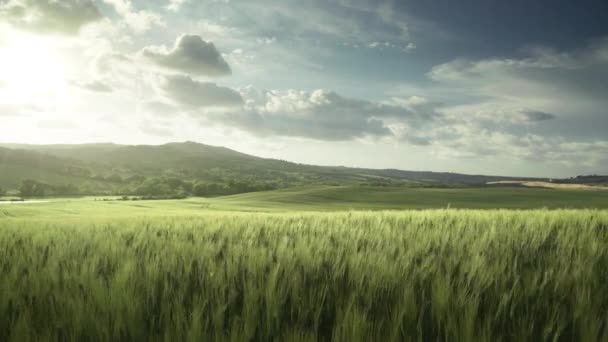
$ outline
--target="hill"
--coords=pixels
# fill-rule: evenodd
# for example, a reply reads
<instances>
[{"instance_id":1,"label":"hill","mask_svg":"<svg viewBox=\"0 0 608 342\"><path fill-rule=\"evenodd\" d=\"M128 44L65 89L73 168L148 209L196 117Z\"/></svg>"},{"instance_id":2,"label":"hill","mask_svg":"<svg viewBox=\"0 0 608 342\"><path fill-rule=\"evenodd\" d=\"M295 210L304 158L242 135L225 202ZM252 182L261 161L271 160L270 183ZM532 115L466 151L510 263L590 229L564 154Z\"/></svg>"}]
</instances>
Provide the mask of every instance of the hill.
<instances>
[{"instance_id":1,"label":"hill","mask_svg":"<svg viewBox=\"0 0 608 342\"><path fill-rule=\"evenodd\" d=\"M23 180L33 179L50 188L54 185L73 185L72 190L79 188L79 193L94 194L108 193L117 194L121 193L157 195L165 195L178 188L183 192L213 196L307 185L347 185L360 184L390 186L442 187L449 186L478 186L488 182L508 180L532 180L532 178L522 178L430 172L319 166L300 164L279 160L256 157L225 148L189 142L155 146L147 145L89 144L77 145L34 145L8 144L0 145L0 187L7 189L17 189ZM153 188L160 183L164 187L161 191ZM202 184L197 192L193 190L196 184Z\"/></svg>"},{"instance_id":2,"label":"hill","mask_svg":"<svg viewBox=\"0 0 608 342\"><path fill-rule=\"evenodd\" d=\"M94 189L101 189L110 190L115 188L115 182L101 178L96 178L89 165L83 162L73 159L64 158L45 153L21 149L16 149L0 148L0 187L7 189L17 189L21 184L23 180L30 179L34 179L53 184L86 184Z\"/></svg>"}]
</instances>

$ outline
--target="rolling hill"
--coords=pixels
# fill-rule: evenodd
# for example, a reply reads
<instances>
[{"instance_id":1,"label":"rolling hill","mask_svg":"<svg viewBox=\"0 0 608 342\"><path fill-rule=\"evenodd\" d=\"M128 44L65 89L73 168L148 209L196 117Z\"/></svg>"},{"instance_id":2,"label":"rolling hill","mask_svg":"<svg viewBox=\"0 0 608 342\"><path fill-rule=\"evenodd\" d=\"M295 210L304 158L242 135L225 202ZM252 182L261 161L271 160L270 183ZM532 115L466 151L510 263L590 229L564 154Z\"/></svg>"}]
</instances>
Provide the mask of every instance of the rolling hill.
<instances>
[{"instance_id":1,"label":"rolling hill","mask_svg":"<svg viewBox=\"0 0 608 342\"><path fill-rule=\"evenodd\" d=\"M138 184L147 178L160 177L219 184L234 184L240 182L256 185L251 187L239 186L247 191L231 191L236 192L247 192L253 189L273 189L307 185L340 185L359 184L437 187L442 186L476 186L495 181L533 179L523 178L398 170L392 169L373 169L306 165L279 160L256 157L225 148L189 142L158 145L142 145L93 144L73 145L36 145L8 144L0 145L0 187L15 190L24 179L31 179L50 184L71 184L84 187L92 192L116 193L128 184Z\"/></svg>"}]
</instances>

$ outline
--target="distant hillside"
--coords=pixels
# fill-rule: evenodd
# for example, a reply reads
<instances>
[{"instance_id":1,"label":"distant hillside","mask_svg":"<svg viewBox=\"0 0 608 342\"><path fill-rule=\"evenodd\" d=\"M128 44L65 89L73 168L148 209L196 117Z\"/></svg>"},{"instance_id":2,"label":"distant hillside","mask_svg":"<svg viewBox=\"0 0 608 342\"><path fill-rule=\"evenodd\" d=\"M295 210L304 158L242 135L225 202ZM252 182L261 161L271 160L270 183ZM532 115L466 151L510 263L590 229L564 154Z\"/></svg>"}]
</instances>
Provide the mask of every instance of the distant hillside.
<instances>
[{"instance_id":1,"label":"distant hillside","mask_svg":"<svg viewBox=\"0 0 608 342\"><path fill-rule=\"evenodd\" d=\"M64 158L46 153L21 149L16 149L0 148L0 187L4 189L18 189L23 180L30 179L40 180L50 184L84 184L94 190L99 191L111 191L119 186L116 182L96 177L92 167L88 164L75 159ZM98 172L104 172L100 168L96 168Z\"/></svg>"},{"instance_id":2,"label":"distant hillside","mask_svg":"<svg viewBox=\"0 0 608 342\"><path fill-rule=\"evenodd\" d=\"M160 178L164 181L172 179L167 186L181 188L183 192L194 193L194 185L204 183L208 188L199 187L200 193L216 195L282 188L303 185L342 185L353 184L419 186L429 187L482 185L488 182L506 180L526 180L522 178L446 173L337 167L329 167L299 164L280 160L256 157L225 148L190 142L165 144L159 146L141 145L93 144L73 145L30 145L10 144L0 145L0 188L16 189L27 178L50 184L71 184L85 191L114 193L150 192L140 188L148 180L147 188L153 187L155 183L151 179Z\"/></svg>"},{"instance_id":3,"label":"distant hillside","mask_svg":"<svg viewBox=\"0 0 608 342\"><path fill-rule=\"evenodd\" d=\"M557 180L557 182L567 184L578 184L601 185L608 185L608 176L592 175L582 175L573 178L569 178L565 179Z\"/></svg>"}]
</instances>

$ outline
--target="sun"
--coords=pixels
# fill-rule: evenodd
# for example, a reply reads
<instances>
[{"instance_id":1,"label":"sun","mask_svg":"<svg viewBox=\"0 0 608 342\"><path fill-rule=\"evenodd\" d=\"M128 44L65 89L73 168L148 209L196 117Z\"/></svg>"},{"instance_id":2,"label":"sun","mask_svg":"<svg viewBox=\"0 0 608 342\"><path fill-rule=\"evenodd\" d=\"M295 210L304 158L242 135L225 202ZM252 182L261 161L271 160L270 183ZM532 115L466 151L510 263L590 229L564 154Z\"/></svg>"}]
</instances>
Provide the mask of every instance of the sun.
<instances>
[{"instance_id":1,"label":"sun","mask_svg":"<svg viewBox=\"0 0 608 342\"><path fill-rule=\"evenodd\" d=\"M2 102L19 104L20 103L52 105L66 96L69 86L67 78L67 67L65 59L60 55L55 39L14 31L0 43L0 80L3 88L1 94Z\"/></svg>"}]
</instances>

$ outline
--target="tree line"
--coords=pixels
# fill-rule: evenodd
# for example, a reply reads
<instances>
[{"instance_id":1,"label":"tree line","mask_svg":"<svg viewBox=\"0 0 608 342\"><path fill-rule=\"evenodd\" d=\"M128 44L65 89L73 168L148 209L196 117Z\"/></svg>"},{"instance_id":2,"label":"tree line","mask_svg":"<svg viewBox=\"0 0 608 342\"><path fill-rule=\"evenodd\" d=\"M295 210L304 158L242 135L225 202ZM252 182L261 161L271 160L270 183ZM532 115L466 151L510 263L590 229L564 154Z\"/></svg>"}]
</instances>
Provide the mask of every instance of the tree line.
<instances>
[{"instance_id":1,"label":"tree line","mask_svg":"<svg viewBox=\"0 0 608 342\"><path fill-rule=\"evenodd\" d=\"M152 177L148 178L140 176L125 180L124 184L117 186L111 190L95 191L87 184L50 184L36 180L30 179L23 180L19 188L19 193L21 197L29 198L34 197L50 197L92 195L121 195L140 196L145 199L182 198L193 196L209 197L259 191L273 190L279 187L275 184L267 182L257 182L231 179L225 182L209 182L198 180L184 180L174 177ZM0 195L4 192L0 191Z\"/></svg>"}]
</instances>

